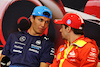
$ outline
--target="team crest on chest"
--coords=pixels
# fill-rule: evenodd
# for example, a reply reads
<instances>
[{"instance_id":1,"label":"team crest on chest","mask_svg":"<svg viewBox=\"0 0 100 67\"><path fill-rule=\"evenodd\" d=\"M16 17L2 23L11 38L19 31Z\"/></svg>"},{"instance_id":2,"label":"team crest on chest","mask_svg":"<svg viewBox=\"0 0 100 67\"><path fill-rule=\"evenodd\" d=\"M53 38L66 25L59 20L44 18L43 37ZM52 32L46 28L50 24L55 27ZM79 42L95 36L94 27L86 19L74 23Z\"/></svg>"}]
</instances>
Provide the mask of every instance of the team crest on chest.
<instances>
[{"instance_id":1,"label":"team crest on chest","mask_svg":"<svg viewBox=\"0 0 100 67\"><path fill-rule=\"evenodd\" d=\"M70 58L70 61L77 61L75 59L76 55L75 57L75 52L73 51L69 53L68 58Z\"/></svg>"},{"instance_id":2,"label":"team crest on chest","mask_svg":"<svg viewBox=\"0 0 100 67\"><path fill-rule=\"evenodd\" d=\"M41 40L37 40L36 43L38 45L42 44L41 43Z\"/></svg>"},{"instance_id":3,"label":"team crest on chest","mask_svg":"<svg viewBox=\"0 0 100 67\"><path fill-rule=\"evenodd\" d=\"M18 39L22 42L24 42L26 39L26 37L24 36L22 36Z\"/></svg>"},{"instance_id":4,"label":"team crest on chest","mask_svg":"<svg viewBox=\"0 0 100 67\"><path fill-rule=\"evenodd\" d=\"M75 57L75 52L73 51L69 53L68 57Z\"/></svg>"},{"instance_id":5,"label":"team crest on chest","mask_svg":"<svg viewBox=\"0 0 100 67\"><path fill-rule=\"evenodd\" d=\"M62 48L61 47L60 52L64 50L64 48Z\"/></svg>"}]
</instances>

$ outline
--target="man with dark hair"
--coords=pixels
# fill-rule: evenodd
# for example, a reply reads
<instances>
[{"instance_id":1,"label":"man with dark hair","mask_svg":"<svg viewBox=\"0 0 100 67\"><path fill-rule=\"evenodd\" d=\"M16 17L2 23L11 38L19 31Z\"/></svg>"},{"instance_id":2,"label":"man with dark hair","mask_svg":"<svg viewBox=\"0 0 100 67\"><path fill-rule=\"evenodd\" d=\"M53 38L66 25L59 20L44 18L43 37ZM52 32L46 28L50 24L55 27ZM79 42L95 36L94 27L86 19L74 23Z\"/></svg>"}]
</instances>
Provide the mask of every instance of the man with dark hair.
<instances>
[{"instance_id":1,"label":"man with dark hair","mask_svg":"<svg viewBox=\"0 0 100 67\"><path fill-rule=\"evenodd\" d=\"M62 26L60 30L62 37L65 41L65 44L60 46L58 49L57 53L54 60L53 59L53 63L49 66L52 67L95 67L97 66L98 58L98 48L95 41L92 39L90 39L86 37L84 37L83 27L85 23L84 22L81 16L77 14L73 13L69 13L65 14L65 15L62 20L54 20L55 23L60 24L62 25L60 26Z\"/></svg>"},{"instance_id":2,"label":"man with dark hair","mask_svg":"<svg viewBox=\"0 0 100 67\"><path fill-rule=\"evenodd\" d=\"M9 57L11 61L11 65L8 67L48 67L50 63L51 64L52 63L54 55L54 43L50 41L48 37L44 35L41 35L45 30L48 26L50 22L50 20L52 17L52 13L49 8L48 8L44 6L38 6L36 7L35 7L33 11L31 16L30 17L31 24L30 28L26 31L17 32L10 34L10 35L7 40L5 47L3 49L1 58L5 55Z\"/></svg>"}]
</instances>

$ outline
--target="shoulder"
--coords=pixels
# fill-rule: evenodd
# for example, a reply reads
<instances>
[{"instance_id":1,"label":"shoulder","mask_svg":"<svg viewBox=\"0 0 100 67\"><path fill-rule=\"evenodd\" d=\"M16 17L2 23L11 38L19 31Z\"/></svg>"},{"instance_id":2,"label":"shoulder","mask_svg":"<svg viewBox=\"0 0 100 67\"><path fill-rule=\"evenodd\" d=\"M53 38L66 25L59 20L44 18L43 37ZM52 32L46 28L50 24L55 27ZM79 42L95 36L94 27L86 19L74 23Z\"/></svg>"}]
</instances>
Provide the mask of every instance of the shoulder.
<instances>
[{"instance_id":1,"label":"shoulder","mask_svg":"<svg viewBox=\"0 0 100 67\"><path fill-rule=\"evenodd\" d=\"M10 36L9 34L8 39L15 39L20 37L24 35L24 37L26 33L24 32L26 31L21 31L23 32L16 32L10 33Z\"/></svg>"},{"instance_id":2,"label":"shoulder","mask_svg":"<svg viewBox=\"0 0 100 67\"><path fill-rule=\"evenodd\" d=\"M99 50L95 40L88 38L83 39L87 42L85 46L83 47L87 50L86 51L88 50L91 51L95 50L97 53L98 51Z\"/></svg>"},{"instance_id":3,"label":"shoulder","mask_svg":"<svg viewBox=\"0 0 100 67\"><path fill-rule=\"evenodd\" d=\"M45 47L46 46L50 45L48 46L54 46L54 42L52 41L51 41L49 37L45 35L43 35L42 34L41 39L44 45L45 43Z\"/></svg>"},{"instance_id":4,"label":"shoulder","mask_svg":"<svg viewBox=\"0 0 100 67\"><path fill-rule=\"evenodd\" d=\"M22 31L20 32L14 32L9 35L23 35L27 33L27 31Z\"/></svg>"},{"instance_id":5,"label":"shoulder","mask_svg":"<svg viewBox=\"0 0 100 67\"><path fill-rule=\"evenodd\" d=\"M92 47L96 47L97 45L95 40L93 39L87 38L87 37L83 40L87 42L86 45L87 46Z\"/></svg>"},{"instance_id":6,"label":"shoulder","mask_svg":"<svg viewBox=\"0 0 100 67\"><path fill-rule=\"evenodd\" d=\"M48 36L44 35L43 36L42 34L41 39L47 42L51 42L50 38Z\"/></svg>"}]
</instances>

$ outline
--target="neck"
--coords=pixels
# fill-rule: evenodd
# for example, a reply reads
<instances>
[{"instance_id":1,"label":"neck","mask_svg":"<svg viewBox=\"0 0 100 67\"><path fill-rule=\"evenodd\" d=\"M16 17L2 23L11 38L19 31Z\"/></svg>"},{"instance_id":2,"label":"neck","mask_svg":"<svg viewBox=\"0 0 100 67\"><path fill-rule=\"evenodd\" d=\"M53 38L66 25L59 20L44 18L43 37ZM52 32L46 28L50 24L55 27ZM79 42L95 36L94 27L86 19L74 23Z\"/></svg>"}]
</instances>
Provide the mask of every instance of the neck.
<instances>
[{"instance_id":1,"label":"neck","mask_svg":"<svg viewBox=\"0 0 100 67\"><path fill-rule=\"evenodd\" d=\"M81 36L82 35L78 35L74 34L70 36L69 37L69 42L71 43Z\"/></svg>"},{"instance_id":2,"label":"neck","mask_svg":"<svg viewBox=\"0 0 100 67\"><path fill-rule=\"evenodd\" d=\"M35 31L30 28L29 27L28 32L29 34L33 36L40 36L40 34L36 34Z\"/></svg>"}]
</instances>

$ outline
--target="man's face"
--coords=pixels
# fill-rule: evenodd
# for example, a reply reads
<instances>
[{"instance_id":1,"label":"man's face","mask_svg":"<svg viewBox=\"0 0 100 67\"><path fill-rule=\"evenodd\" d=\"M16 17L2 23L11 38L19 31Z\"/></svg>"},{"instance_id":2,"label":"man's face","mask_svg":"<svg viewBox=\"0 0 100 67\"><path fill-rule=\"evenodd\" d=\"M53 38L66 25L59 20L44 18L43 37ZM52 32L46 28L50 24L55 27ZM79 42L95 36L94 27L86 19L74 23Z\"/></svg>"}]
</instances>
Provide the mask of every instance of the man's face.
<instances>
[{"instance_id":1,"label":"man's face","mask_svg":"<svg viewBox=\"0 0 100 67\"><path fill-rule=\"evenodd\" d=\"M34 32L37 34L42 34L48 26L50 22L50 19L46 17L40 16L35 16L37 17L31 19L34 19L30 22L32 22L31 28L32 27Z\"/></svg>"},{"instance_id":2,"label":"man's face","mask_svg":"<svg viewBox=\"0 0 100 67\"><path fill-rule=\"evenodd\" d=\"M68 35L67 30L67 28L65 28L65 25L61 25L61 29L60 30L62 37L62 39L67 39Z\"/></svg>"}]
</instances>

